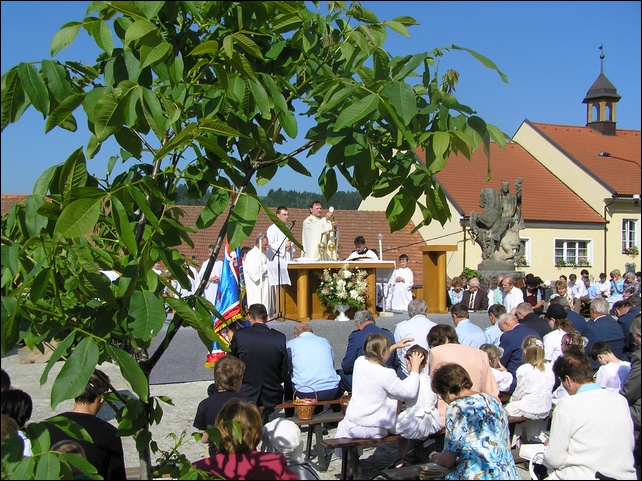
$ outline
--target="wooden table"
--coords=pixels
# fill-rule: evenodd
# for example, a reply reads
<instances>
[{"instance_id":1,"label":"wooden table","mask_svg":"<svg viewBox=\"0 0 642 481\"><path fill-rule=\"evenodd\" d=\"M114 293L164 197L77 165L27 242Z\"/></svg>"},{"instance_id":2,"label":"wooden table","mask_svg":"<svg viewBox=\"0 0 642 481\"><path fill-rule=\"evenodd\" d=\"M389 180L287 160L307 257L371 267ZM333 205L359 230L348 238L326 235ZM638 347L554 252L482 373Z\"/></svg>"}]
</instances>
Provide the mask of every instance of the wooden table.
<instances>
[{"instance_id":1,"label":"wooden table","mask_svg":"<svg viewBox=\"0 0 642 481\"><path fill-rule=\"evenodd\" d=\"M291 282L290 286L284 285L282 290L283 310L286 318L301 321L308 321L312 319L334 319L338 313L323 306L317 296L316 291L320 284L324 269L338 269L347 264L351 269L355 267L367 271L368 295L368 303L366 307L376 316L376 269L394 269L394 262L386 261L369 261L347 261L326 262L305 262L293 261L288 264L288 270Z\"/></svg>"}]
</instances>

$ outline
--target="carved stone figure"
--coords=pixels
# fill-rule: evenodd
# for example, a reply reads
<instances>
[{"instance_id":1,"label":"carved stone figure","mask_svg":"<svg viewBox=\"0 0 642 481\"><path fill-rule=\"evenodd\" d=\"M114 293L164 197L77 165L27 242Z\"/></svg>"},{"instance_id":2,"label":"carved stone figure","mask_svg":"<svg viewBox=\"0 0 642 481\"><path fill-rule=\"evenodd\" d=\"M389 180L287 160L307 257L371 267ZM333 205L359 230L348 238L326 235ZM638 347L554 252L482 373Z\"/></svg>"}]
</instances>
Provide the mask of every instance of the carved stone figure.
<instances>
[{"instance_id":1,"label":"carved stone figure","mask_svg":"<svg viewBox=\"0 0 642 481\"><path fill-rule=\"evenodd\" d=\"M484 210L480 215L473 210L470 215L470 227L471 237L482 248L482 260L514 264L520 260L524 252L524 247L519 236L519 230L523 228L523 223L521 203L522 197L522 178L518 178L515 182L516 193L511 195L508 182L502 182L500 191L490 188L485 188L481 190L479 206Z\"/></svg>"}]
</instances>

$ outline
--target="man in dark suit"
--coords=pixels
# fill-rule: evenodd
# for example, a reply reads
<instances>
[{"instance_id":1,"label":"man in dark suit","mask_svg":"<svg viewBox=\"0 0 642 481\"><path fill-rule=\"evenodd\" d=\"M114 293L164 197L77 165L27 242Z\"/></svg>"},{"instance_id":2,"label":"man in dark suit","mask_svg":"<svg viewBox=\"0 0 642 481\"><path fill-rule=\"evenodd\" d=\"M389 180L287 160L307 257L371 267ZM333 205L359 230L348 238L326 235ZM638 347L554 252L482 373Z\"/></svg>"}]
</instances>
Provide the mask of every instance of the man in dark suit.
<instances>
[{"instance_id":1,"label":"man in dark suit","mask_svg":"<svg viewBox=\"0 0 642 481\"><path fill-rule=\"evenodd\" d=\"M488 293L484 290L480 288L480 282L478 278L473 278L469 280L468 286L468 290L464 291L461 303L467 307L469 311L487 311L488 307Z\"/></svg>"},{"instance_id":2,"label":"man in dark suit","mask_svg":"<svg viewBox=\"0 0 642 481\"><path fill-rule=\"evenodd\" d=\"M516 369L523 364L523 356L522 343L527 336L532 335L540 338L539 334L535 331L524 325L519 323L517 318L514 314L506 313L501 315L498 322L500 329L503 333L500 339L500 349L504 349L500 362L507 370L513 374L513 381L508 392L512 393L516 386Z\"/></svg>"},{"instance_id":3,"label":"man in dark suit","mask_svg":"<svg viewBox=\"0 0 642 481\"><path fill-rule=\"evenodd\" d=\"M380 327L376 325L374 316L368 309L355 312L354 319L357 330L353 331L349 336L346 352L342 361L341 368L338 372L341 377L340 386L340 391L352 392L352 379L354 364L356 359L363 354L363 344L368 334L375 333L383 334L389 337L392 346L395 344L394 335L388 330ZM386 366L395 369L398 373L400 370L396 350L386 362Z\"/></svg>"},{"instance_id":4,"label":"man in dark suit","mask_svg":"<svg viewBox=\"0 0 642 481\"><path fill-rule=\"evenodd\" d=\"M624 335L620 326L609 314L610 307L608 301L604 298L594 298L590 303L590 320L583 334L583 336L589 339L584 351L589 355L591 347L595 342L601 341L605 342L610 346L613 353L618 359L624 359ZM599 362L591 358L591 364L595 372L601 367Z\"/></svg>"},{"instance_id":5,"label":"man in dark suit","mask_svg":"<svg viewBox=\"0 0 642 481\"><path fill-rule=\"evenodd\" d=\"M625 299L614 302L612 309L618 314L617 322L620 326L623 332L625 338L624 357L621 359L625 361L630 361L632 355L638 348L635 344L633 335L631 334L630 329L631 324L636 315L640 314L640 309L634 306L630 299Z\"/></svg>"},{"instance_id":6,"label":"man in dark suit","mask_svg":"<svg viewBox=\"0 0 642 481\"><path fill-rule=\"evenodd\" d=\"M629 375L620 392L628 401L636 435L635 440L634 455L638 480L640 477L641 453L640 445L641 411L641 383L642 379L641 372L641 351L642 341L640 313L639 309L637 314L632 321L630 327L630 333L634 339L634 343L637 349L631 356L631 369Z\"/></svg>"},{"instance_id":7,"label":"man in dark suit","mask_svg":"<svg viewBox=\"0 0 642 481\"><path fill-rule=\"evenodd\" d=\"M518 305L515 313L520 323L536 331L541 339L543 339L545 335L551 332L551 328L548 323L548 321L534 313L533 306L528 302L523 302Z\"/></svg>"},{"instance_id":8,"label":"man in dark suit","mask_svg":"<svg viewBox=\"0 0 642 481\"><path fill-rule=\"evenodd\" d=\"M248 317L250 324L249 328L240 329L235 332L230 345L230 353L243 361L246 367L239 395L248 397L255 401L258 406L265 406L262 415L265 422L273 410L274 406L282 402L283 394L282 384L288 377L288 360L286 348L286 338L284 334L268 327L266 323L268 318L267 309L263 304L252 304L248 309Z\"/></svg>"}]
</instances>

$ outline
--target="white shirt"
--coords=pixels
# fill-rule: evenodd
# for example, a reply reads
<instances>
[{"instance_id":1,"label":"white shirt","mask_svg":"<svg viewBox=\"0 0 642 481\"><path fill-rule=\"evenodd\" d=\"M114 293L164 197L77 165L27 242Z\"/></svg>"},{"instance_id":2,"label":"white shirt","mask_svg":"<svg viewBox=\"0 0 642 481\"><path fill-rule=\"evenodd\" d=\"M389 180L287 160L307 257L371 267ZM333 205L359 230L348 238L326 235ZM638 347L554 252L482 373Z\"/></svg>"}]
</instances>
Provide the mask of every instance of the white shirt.
<instances>
[{"instance_id":1,"label":"white shirt","mask_svg":"<svg viewBox=\"0 0 642 481\"><path fill-rule=\"evenodd\" d=\"M511 313L512 310L520 303L524 302L523 293L519 288L513 286L509 292L505 295L503 300L503 304L506 309L507 313Z\"/></svg>"},{"instance_id":2,"label":"white shirt","mask_svg":"<svg viewBox=\"0 0 642 481\"><path fill-rule=\"evenodd\" d=\"M405 321L399 322L395 327L393 335L396 343L406 338L414 338L413 344L417 344L429 351L427 336L430 330L438 324L428 319L425 315L419 314ZM397 350L397 355L403 372L407 375L408 372L405 360L405 355L409 347L404 347ZM425 371L427 374L429 367L427 364Z\"/></svg>"},{"instance_id":3,"label":"white shirt","mask_svg":"<svg viewBox=\"0 0 642 481\"><path fill-rule=\"evenodd\" d=\"M630 362L625 361L621 361L618 363L612 363L610 362L605 365L600 366L596 375L596 383L600 385L603 388L619 392L622 386L628 377L631 367Z\"/></svg>"},{"instance_id":4,"label":"white shirt","mask_svg":"<svg viewBox=\"0 0 642 481\"><path fill-rule=\"evenodd\" d=\"M553 413L549 442L544 449L544 464L556 471L549 470L550 479L595 479L595 472L598 471L614 479L636 479L633 454L634 447L633 424L626 399L619 394L602 389L592 389L559 399Z\"/></svg>"},{"instance_id":5,"label":"white shirt","mask_svg":"<svg viewBox=\"0 0 642 481\"><path fill-rule=\"evenodd\" d=\"M545 335L542 340L544 348L545 354L545 360L549 361L552 365L559 356L562 355L561 344L562 339L566 332L559 328L552 331Z\"/></svg>"},{"instance_id":6,"label":"white shirt","mask_svg":"<svg viewBox=\"0 0 642 481\"><path fill-rule=\"evenodd\" d=\"M366 252L362 254L359 254L359 252L355 250L348 256L346 260L363 259L370 259L375 261L379 260L375 252L368 248L367 248Z\"/></svg>"}]
</instances>

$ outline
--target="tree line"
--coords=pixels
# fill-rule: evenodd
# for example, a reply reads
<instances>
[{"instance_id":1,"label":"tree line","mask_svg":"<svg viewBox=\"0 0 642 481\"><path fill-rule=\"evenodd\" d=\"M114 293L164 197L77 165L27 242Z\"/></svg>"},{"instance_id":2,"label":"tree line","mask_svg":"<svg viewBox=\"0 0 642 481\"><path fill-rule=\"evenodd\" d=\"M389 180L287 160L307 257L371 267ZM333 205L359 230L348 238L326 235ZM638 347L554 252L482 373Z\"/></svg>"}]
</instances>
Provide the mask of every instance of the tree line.
<instances>
[{"instance_id":1,"label":"tree line","mask_svg":"<svg viewBox=\"0 0 642 481\"><path fill-rule=\"evenodd\" d=\"M338 191L326 202L322 195L323 194L306 191L302 192L280 189L270 189L265 197L261 197L261 201L268 207L277 207L283 205L289 208L308 208L311 203L316 200L321 200L327 206L331 205L337 209L342 210L357 210L361 202L361 198L358 192ZM191 198L188 192L188 188L185 184L177 185L175 192L176 196L176 203L179 205L193 205L206 206L211 196L210 190L204 196L197 198Z\"/></svg>"}]
</instances>

